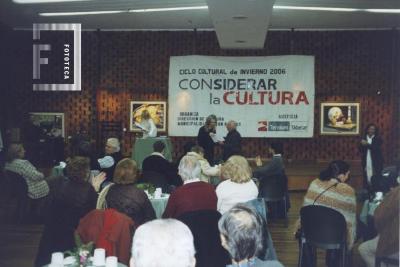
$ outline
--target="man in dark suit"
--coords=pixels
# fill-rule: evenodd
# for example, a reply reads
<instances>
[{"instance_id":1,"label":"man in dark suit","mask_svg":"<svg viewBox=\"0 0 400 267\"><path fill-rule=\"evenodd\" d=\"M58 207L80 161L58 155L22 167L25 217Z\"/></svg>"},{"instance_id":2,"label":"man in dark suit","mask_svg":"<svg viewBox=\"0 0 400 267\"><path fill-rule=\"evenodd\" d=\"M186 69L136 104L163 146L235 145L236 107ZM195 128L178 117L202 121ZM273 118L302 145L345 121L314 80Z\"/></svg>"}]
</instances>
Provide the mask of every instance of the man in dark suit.
<instances>
[{"instance_id":1,"label":"man in dark suit","mask_svg":"<svg viewBox=\"0 0 400 267\"><path fill-rule=\"evenodd\" d=\"M224 142L220 142L220 143L223 147L223 160L226 161L230 156L235 155L241 155L241 137L240 133L236 130L237 126L237 124L235 121L231 120L226 125L228 132L227 136L224 138L225 140Z\"/></svg>"},{"instance_id":2,"label":"man in dark suit","mask_svg":"<svg viewBox=\"0 0 400 267\"><path fill-rule=\"evenodd\" d=\"M153 145L153 153L149 156L145 158L142 164L142 169L143 173L150 172L155 172L160 174L166 178L166 182L170 185L180 186L182 183L181 179L178 177L177 170L176 166L165 158L163 154L165 148L165 144L161 141L156 141Z\"/></svg>"},{"instance_id":3,"label":"man in dark suit","mask_svg":"<svg viewBox=\"0 0 400 267\"><path fill-rule=\"evenodd\" d=\"M282 157L283 151L283 144L280 142L275 142L270 144L269 149L269 153L273 154L271 162L263 166L261 160L259 156L257 156L256 160L256 164L258 167L253 172L253 177L257 178L266 177L270 177L279 175L283 175L285 173L284 169L284 165Z\"/></svg>"},{"instance_id":4,"label":"man in dark suit","mask_svg":"<svg viewBox=\"0 0 400 267\"><path fill-rule=\"evenodd\" d=\"M288 211L290 207L290 202L288 190L288 179L285 173L285 169L282 156L283 154L283 144L280 142L272 142L269 147L269 153L273 155L271 161L263 166L259 155L256 158L256 164L258 167L253 172L253 177L254 177L260 180L259 187L261 191L264 186L269 186L269 182L275 182L281 186L284 191L285 196L286 200L286 211ZM276 209L280 206L274 206L269 203L268 208L272 217L276 216L275 214L282 213L282 209Z\"/></svg>"}]
</instances>

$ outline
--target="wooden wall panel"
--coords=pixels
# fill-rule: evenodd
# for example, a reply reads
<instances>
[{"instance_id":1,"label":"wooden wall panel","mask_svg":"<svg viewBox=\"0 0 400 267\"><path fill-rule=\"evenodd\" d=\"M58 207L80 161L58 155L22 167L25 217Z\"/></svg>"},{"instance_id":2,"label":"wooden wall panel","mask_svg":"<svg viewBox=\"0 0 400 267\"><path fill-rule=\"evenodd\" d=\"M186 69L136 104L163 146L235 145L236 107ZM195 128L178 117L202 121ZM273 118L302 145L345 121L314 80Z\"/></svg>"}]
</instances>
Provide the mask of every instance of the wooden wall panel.
<instances>
[{"instance_id":1,"label":"wooden wall panel","mask_svg":"<svg viewBox=\"0 0 400 267\"><path fill-rule=\"evenodd\" d=\"M315 56L315 86L316 90L314 135L313 139L302 139L292 138L280 139L285 143L286 157L297 160L320 160L339 159L356 160L360 157L357 149L359 136L319 136L319 104L325 101L352 101L361 103L361 127L364 128L368 122L375 122L381 130L385 142L383 148L386 159L392 159L397 152L390 140L396 140L399 128L392 125L399 119L398 112L399 99L397 94L399 83L391 68L394 58L398 58L393 49L393 38L399 34L393 31L272 31L268 32L265 48L260 50L220 50L214 31L195 32L122 32L98 31L96 32L83 32L82 51L82 92L31 92L31 32L14 32L15 48L12 52L15 59L15 74L13 88L9 88L12 114L9 118L10 124L23 119L25 114L30 111L57 111L66 113L66 124L67 135L72 135L81 124L91 130L91 135L95 138L99 123L103 121L121 121L123 128L129 129L129 100L167 101L169 61L170 56L191 55L246 56L265 56L294 54ZM243 141L245 156L252 157L258 154L266 156L266 146L269 140L261 138L248 138ZM135 141L135 135L128 131L121 133L124 153L129 154ZM172 137L176 156L181 154L184 143L195 138ZM399 140L396 148L400 147Z\"/></svg>"}]
</instances>

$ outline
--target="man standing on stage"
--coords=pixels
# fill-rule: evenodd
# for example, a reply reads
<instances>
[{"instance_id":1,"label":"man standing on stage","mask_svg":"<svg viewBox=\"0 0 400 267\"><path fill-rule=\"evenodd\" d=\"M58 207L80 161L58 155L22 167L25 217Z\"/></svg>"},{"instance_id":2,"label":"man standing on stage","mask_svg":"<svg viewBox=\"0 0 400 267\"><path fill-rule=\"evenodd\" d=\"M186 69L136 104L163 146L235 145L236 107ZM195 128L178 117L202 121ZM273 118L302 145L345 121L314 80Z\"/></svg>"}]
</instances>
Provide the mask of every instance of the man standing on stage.
<instances>
[{"instance_id":1,"label":"man standing on stage","mask_svg":"<svg viewBox=\"0 0 400 267\"><path fill-rule=\"evenodd\" d=\"M241 155L241 137L240 133L236 130L237 126L237 122L230 120L226 125L228 132L227 136L224 139L226 140L223 142L219 142L223 147L223 160L226 161L230 156L235 155Z\"/></svg>"}]
</instances>

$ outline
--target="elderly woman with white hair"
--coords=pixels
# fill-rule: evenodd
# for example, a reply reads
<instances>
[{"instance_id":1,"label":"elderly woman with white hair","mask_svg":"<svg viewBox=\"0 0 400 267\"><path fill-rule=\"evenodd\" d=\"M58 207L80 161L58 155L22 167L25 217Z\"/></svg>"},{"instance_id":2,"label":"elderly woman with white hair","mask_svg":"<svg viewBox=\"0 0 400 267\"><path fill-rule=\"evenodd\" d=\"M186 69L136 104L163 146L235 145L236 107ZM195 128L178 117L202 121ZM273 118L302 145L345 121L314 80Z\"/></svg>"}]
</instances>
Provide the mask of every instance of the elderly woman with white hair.
<instances>
[{"instance_id":1,"label":"elderly woman with white hair","mask_svg":"<svg viewBox=\"0 0 400 267\"><path fill-rule=\"evenodd\" d=\"M120 143L118 139L116 138L108 138L105 147L105 155L103 158L99 158L97 161L98 165L97 168L102 171L106 173L106 178L105 182L102 187L107 183L111 182L112 180L116 164L122 159L122 155L120 151Z\"/></svg>"},{"instance_id":2,"label":"elderly woman with white hair","mask_svg":"<svg viewBox=\"0 0 400 267\"><path fill-rule=\"evenodd\" d=\"M198 210L216 210L217 206L217 197L213 186L199 179L201 172L200 164L196 157L187 155L181 159L178 169L184 184L176 189L170 196L162 218L176 218L180 215L186 212Z\"/></svg>"},{"instance_id":3,"label":"elderly woman with white hair","mask_svg":"<svg viewBox=\"0 0 400 267\"><path fill-rule=\"evenodd\" d=\"M226 181L221 182L216 189L216 193L218 198L218 211L222 214L238 203L244 203L251 200L257 198L258 194L258 189L256 185L251 178L252 172L247 160L244 157L235 155L230 157L222 166L221 171L221 178Z\"/></svg>"},{"instance_id":4,"label":"elderly woman with white hair","mask_svg":"<svg viewBox=\"0 0 400 267\"><path fill-rule=\"evenodd\" d=\"M146 223L138 227L133 238L130 265L130 267L157 267L161 266L166 267L194 267L196 263L193 236L189 228L183 223L174 219L158 219Z\"/></svg>"}]
</instances>

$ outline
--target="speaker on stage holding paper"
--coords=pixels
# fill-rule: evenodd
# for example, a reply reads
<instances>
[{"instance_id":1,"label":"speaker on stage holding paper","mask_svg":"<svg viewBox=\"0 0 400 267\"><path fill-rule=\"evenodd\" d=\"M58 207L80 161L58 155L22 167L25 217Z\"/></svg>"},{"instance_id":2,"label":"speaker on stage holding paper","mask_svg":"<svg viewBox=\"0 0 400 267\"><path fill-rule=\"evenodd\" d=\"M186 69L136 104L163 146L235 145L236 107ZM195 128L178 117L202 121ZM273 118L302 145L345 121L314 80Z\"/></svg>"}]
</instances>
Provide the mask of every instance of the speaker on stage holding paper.
<instances>
[{"instance_id":1,"label":"speaker on stage holding paper","mask_svg":"<svg viewBox=\"0 0 400 267\"><path fill-rule=\"evenodd\" d=\"M213 140L213 136L215 139L216 133L217 117L213 114L209 115L206 119L205 125L200 128L198 134L197 139L198 145L200 145L204 150L204 156L210 164L211 166L214 165L214 148L216 141Z\"/></svg>"},{"instance_id":2,"label":"speaker on stage holding paper","mask_svg":"<svg viewBox=\"0 0 400 267\"><path fill-rule=\"evenodd\" d=\"M152 119L148 110L146 108L141 114L141 119L140 123L135 123L136 126L140 128L143 132L143 138L154 137L158 136L157 135L157 129L155 124Z\"/></svg>"}]
</instances>

